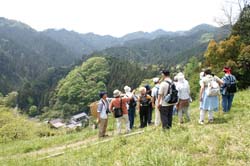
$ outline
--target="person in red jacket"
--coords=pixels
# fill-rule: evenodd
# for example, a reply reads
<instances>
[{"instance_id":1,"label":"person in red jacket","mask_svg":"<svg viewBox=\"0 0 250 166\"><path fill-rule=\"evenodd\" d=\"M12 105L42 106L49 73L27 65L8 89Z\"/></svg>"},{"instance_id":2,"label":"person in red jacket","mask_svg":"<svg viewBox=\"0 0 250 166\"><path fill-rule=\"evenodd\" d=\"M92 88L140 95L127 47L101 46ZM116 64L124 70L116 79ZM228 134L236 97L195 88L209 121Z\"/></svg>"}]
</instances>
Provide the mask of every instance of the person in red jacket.
<instances>
[{"instance_id":1,"label":"person in red jacket","mask_svg":"<svg viewBox=\"0 0 250 166\"><path fill-rule=\"evenodd\" d=\"M116 89L116 90L113 91L113 95L114 97L111 101L109 107L110 111L113 112L115 108L122 108L122 113L124 114L120 117L116 118L117 124L117 133L120 134L121 134L122 126L122 122L123 120L126 126L126 133L129 133L130 131L130 124L128 116L128 112L126 104L131 100L131 97L121 97L123 96L120 91ZM134 95L134 90L133 93Z\"/></svg>"}]
</instances>

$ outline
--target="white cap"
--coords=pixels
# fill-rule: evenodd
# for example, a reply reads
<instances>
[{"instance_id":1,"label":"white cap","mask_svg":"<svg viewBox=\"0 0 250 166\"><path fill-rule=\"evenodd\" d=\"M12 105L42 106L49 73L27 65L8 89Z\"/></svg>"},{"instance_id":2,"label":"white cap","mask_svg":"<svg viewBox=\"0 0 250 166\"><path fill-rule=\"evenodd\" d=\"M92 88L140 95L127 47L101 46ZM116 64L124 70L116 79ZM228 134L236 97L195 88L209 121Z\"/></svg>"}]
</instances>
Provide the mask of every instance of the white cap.
<instances>
[{"instance_id":1,"label":"white cap","mask_svg":"<svg viewBox=\"0 0 250 166\"><path fill-rule=\"evenodd\" d=\"M181 72L180 72L175 76L177 76L178 82L180 82L184 81L185 78L183 73Z\"/></svg>"},{"instance_id":2,"label":"white cap","mask_svg":"<svg viewBox=\"0 0 250 166\"><path fill-rule=\"evenodd\" d=\"M159 81L159 79L160 78L157 77L153 78L153 82L156 83L160 82Z\"/></svg>"},{"instance_id":3,"label":"white cap","mask_svg":"<svg viewBox=\"0 0 250 166\"><path fill-rule=\"evenodd\" d=\"M131 90L131 88L130 87L126 85L124 88L125 92L130 92Z\"/></svg>"}]
</instances>

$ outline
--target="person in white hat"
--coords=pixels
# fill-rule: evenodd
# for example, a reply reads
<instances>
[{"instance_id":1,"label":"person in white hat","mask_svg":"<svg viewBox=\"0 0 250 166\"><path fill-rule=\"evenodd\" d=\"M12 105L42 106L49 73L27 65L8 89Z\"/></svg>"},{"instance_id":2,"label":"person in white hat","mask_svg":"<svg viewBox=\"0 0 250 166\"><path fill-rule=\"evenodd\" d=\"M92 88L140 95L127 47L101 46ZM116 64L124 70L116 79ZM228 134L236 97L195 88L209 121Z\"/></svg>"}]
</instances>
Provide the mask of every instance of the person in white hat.
<instances>
[{"instance_id":1,"label":"person in white hat","mask_svg":"<svg viewBox=\"0 0 250 166\"><path fill-rule=\"evenodd\" d=\"M181 72L176 75L178 81L176 85L176 89L178 90L178 95L179 99L177 104L176 105L178 112L179 122L181 125L184 121L183 120L183 114L187 115L186 116L187 121L190 121L190 116L188 111L190 99L190 87L188 82L185 78L183 73Z\"/></svg>"},{"instance_id":2,"label":"person in white hat","mask_svg":"<svg viewBox=\"0 0 250 166\"><path fill-rule=\"evenodd\" d=\"M159 126L161 123L160 117L160 113L158 107L157 108L158 102L158 96L160 84L159 83L160 79L158 77L154 77L156 78L153 78L153 81L155 85L152 89L152 95L151 93L152 98L152 102L155 110L155 126Z\"/></svg>"},{"instance_id":3,"label":"person in white hat","mask_svg":"<svg viewBox=\"0 0 250 166\"><path fill-rule=\"evenodd\" d=\"M131 88L130 87L126 85L124 88L125 93L126 97L130 97L131 99L127 104L128 113L130 125L130 129L133 129L134 123L135 112L137 103L137 97L131 92Z\"/></svg>"}]
</instances>

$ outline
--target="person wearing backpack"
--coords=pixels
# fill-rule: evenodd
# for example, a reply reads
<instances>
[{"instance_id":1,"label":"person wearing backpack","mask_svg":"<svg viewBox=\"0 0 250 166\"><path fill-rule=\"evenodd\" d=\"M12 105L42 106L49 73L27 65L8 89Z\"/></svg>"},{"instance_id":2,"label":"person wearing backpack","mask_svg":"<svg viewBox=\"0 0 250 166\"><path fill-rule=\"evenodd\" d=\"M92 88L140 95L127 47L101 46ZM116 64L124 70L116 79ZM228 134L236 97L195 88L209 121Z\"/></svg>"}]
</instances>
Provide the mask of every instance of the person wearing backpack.
<instances>
[{"instance_id":1,"label":"person wearing backpack","mask_svg":"<svg viewBox=\"0 0 250 166\"><path fill-rule=\"evenodd\" d=\"M163 129L170 129L172 126L172 116L173 108L177 101L175 98L173 102L172 99L173 99L171 96L172 96L172 92L170 93L171 90L175 89L175 85L171 79L169 70L163 70L162 72L162 76L163 80L160 84L159 92L158 97L158 108L160 111L160 115ZM175 92L176 96L178 95ZM171 88L173 87L173 89ZM170 98L169 97L170 95Z\"/></svg>"},{"instance_id":2,"label":"person wearing backpack","mask_svg":"<svg viewBox=\"0 0 250 166\"><path fill-rule=\"evenodd\" d=\"M130 97L131 99L127 104L128 113L130 125L130 129L133 129L134 123L135 112L137 103L137 99L136 96L131 93L131 88L129 86L125 86L124 88L126 96L126 97Z\"/></svg>"},{"instance_id":3,"label":"person wearing backpack","mask_svg":"<svg viewBox=\"0 0 250 166\"><path fill-rule=\"evenodd\" d=\"M209 123L212 123L214 119L213 118L213 111L218 111L219 105L219 85L223 84L223 81L219 78L217 76L213 76L210 69L206 69L204 72L204 77L202 78L200 92L200 98L201 106L200 115L199 124L204 124L205 115L206 111L208 111L208 115Z\"/></svg>"},{"instance_id":4,"label":"person wearing backpack","mask_svg":"<svg viewBox=\"0 0 250 166\"><path fill-rule=\"evenodd\" d=\"M160 113L158 107L157 108L158 102L158 98L159 88L160 86L159 81L160 81L158 77L154 77L156 78L153 78L153 81L155 85L152 89L152 95L151 93L152 99L152 103L155 110L155 126L159 126L161 122L160 117Z\"/></svg>"},{"instance_id":5,"label":"person wearing backpack","mask_svg":"<svg viewBox=\"0 0 250 166\"><path fill-rule=\"evenodd\" d=\"M117 133L120 134L121 134L122 126L122 121L124 120L126 127L126 133L129 133L130 131L130 124L128 116L128 110L126 105L131 99L131 97L121 97L123 96L119 90L117 89L113 91L113 95L114 97L111 101L109 107L110 111L114 113L115 118L117 122ZM119 113L119 116L116 116L116 110L121 110L121 116ZM134 94L134 90L132 93Z\"/></svg>"},{"instance_id":6,"label":"person wearing backpack","mask_svg":"<svg viewBox=\"0 0 250 166\"><path fill-rule=\"evenodd\" d=\"M146 93L146 89L145 87L141 87L139 88L140 94L140 96L138 98L139 107L140 123L140 128L143 128L147 126L149 112L151 100L151 96Z\"/></svg>"},{"instance_id":7,"label":"person wearing backpack","mask_svg":"<svg viewBox=\"0 0 250 166\"><path fill-rule=\"evenodd\" d=\"M227 67L224 67L223 71L225 74L223 78L222 79L224 83L223 84L221 87L222 100L222 104L223 112L229 112L231 108L234 96L234 93L237 91L236 86L236 80L235 76L231 74L231 68Z\"/></svg>"},{"instance_id":8,"label":"person wearing backpack","mask_svg":"<svg viewBox=\"0 0 250 166\"><path fill-rule=\"evenodd\" d=\"M103 91L102 90L99 94L100 100L98 103L97 114L97 122L99 126L99 138L107 136L106 133L106 131L108 123L109 104L108 100L107 99L107 93Z\"/></svg>"}]
</instances>

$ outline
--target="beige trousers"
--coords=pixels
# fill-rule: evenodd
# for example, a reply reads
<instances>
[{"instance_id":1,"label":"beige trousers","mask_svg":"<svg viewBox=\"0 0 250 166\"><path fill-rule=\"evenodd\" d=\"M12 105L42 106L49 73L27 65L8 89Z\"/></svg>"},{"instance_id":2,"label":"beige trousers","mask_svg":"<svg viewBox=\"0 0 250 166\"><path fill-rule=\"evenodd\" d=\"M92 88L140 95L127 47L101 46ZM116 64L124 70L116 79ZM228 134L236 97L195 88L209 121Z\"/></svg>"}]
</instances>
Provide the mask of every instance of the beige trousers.
<instances>
[{"instance_id":1,"label":"beige trousers","mask_svg":"<svg viewBox=\"0 0 250 166\"><path fill-rule=\"evenodd\" d=\"M106 132L108 121L108 119L100 119L99 126L99 137L104 137Z\"/></svg>"}]
</instances>

